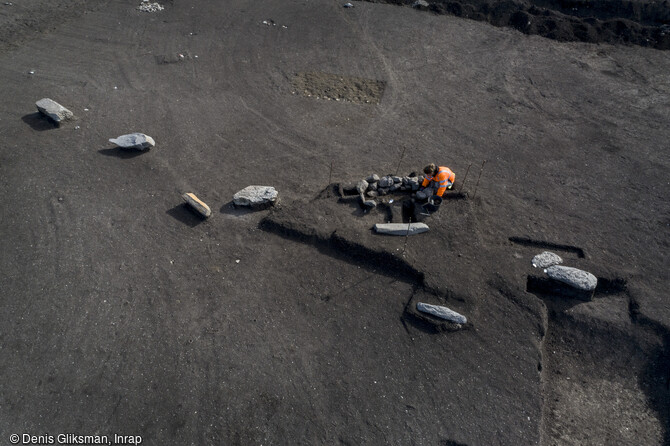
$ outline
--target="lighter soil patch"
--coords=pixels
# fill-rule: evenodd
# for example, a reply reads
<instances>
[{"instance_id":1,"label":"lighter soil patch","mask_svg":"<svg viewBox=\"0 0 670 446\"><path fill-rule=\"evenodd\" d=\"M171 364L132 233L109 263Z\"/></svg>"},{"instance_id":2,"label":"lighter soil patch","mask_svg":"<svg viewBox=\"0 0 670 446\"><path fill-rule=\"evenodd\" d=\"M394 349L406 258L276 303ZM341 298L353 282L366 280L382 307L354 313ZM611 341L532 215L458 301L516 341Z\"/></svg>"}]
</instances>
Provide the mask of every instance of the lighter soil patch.
<instances>
[{"instance_id":1,"label":"lighter soil patch","mask_svg":"<svg viewBox=\"0 0 670 446\"><path fill-rule=\"evenodd\" d=\"M295 88L294 94L301 94L305 96L320 99L370 104L378 104L382 97L385 89L386 83L382 81L355 77L344 76L319 72L305 72L296 74L293 80L293 84Z\"/></svg>"}]
</instances>

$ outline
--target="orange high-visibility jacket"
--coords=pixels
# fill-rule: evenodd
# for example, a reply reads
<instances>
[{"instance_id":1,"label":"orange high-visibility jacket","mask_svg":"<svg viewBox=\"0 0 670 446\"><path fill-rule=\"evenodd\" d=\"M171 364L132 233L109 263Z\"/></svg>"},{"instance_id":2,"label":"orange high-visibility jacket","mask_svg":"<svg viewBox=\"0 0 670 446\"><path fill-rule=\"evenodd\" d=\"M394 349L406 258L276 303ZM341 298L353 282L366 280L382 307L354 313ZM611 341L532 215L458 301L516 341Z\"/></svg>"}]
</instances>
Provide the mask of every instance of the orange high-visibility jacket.
<instances>
[{"instance_id":1,"label":"orange high-visibility jacket","mask_svg":"<svg viewBox=\"0 0 670 446\"><path fill-rule=\"evenodd\" d=\"M438 169L438 173L434 176L426 175L421 187L424 187L429 185L431 181L435 181L438 185L437 193L435 194L441 197L446 190L448 182L453 183L455 180L455 175L449 168L441 165Z\"/></svg>"}]
</instances>

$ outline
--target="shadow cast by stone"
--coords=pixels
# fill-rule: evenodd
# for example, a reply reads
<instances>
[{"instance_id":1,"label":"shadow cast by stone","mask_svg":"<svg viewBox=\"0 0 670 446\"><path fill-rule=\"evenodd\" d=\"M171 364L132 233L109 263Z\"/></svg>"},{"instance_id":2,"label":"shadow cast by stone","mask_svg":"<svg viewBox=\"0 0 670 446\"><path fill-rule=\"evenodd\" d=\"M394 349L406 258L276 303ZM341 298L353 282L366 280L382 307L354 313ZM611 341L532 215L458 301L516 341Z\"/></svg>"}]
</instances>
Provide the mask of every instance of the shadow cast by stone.
<instances>
[{"instance_id":1,"label":"shadow cast by stone","mask_svg":"<svg viewBox=\"0 0 670 446\"><path fill-rule=\"evenodd\" d=\"M132 150L128 150L117 147L114 148L102 149L97 152L103 155L114 157L122 159L127 159L134 158L143 154L147 152L147 151Z\"/></svg>"},{"instance_id":2,"label":"shadow cast by stone","mask_svg":"<svg viewBox=\"0 0 670 446\"><path fill-rule=\"evenodd\" d=\"M38 112L34 112L23 116L21 119L27 124L34 130L39 131L43 131L55 129L59 128L59 125L45 116Z\"/></svg>"},{"instance_id":3,"label":"shadow cast by stone","mask_svg":"<svg viewBox=\"0 0 670 446\"><path fill-rule=\"evenodd\" d=\"M166 213L180 222L190 227L194 227L204 222L207 219L197 213L193 210L185 202L166 211Z\"/></svg>"},{"instance_id":4,"label":"shadow cast by stone","mask_svg":"<svg viewBox=\"0 0 670 446\"><path fill-rule=\"evenodd\" d=\"M255 213L265 209L254 209L249 207L243 206L239 206L235 205L233 199L220 208L220 213L224 214L238 217L246 215Z\"/></svg>"}]
</instances>

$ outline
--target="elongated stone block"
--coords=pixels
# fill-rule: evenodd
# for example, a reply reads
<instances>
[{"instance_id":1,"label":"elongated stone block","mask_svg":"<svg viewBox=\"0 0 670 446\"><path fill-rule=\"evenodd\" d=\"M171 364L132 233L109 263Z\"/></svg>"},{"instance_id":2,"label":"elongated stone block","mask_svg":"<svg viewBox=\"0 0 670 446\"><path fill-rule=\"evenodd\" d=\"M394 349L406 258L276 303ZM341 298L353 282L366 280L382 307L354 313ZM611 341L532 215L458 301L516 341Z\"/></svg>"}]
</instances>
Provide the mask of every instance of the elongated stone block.
<instances>
[{"instance_id":1,"label":"elongated stone block","mask_svg":"<svg viewBox=\"0 0 670 446\"><path fill-rule=\"evenodd\" d=\"M59 124L63 121L71 120L74 116L72 112L66 108L49 98L43 98L36 102L36 106L39 112L46 116L58 124Z\"/></svg>"},{"instance_id":2,"label":"elongated stone block","mask_svg":"<svg viewBox=\"0 0 670 446\"><path fill-rule=\"evenodd\" d=\"M552 279L559 281L579 290L589 292L594 291L597 285L597 278L593 274L576 268L554 265L547 268L546 271L547 275Z\"/></svg>"},{"instance_id":3,"label":"elongated stone block","mask_svg":"<svg viewBox=\"0 0 670 446\"><path fill-rule=\"evenodd\" d=\"M134 133L130 134L122 135L116 138L109 139L109 141L124 149L148 150L155 146L155 142L153 138L149 136L142 133Z\"/></svg>"},{"instance_id":4,"label":"elongated stone block","mask_svg":"<svg viewBox=\"0 0 670 446\"><path fill-rule=\"evenodd\" d=\"M383 234L400 236L404 236L408 235L408 228L409 230L409 235L413 235L422 233L426 232L430 229L426 224L422 223L382 223L380 224L375 224L374 228L377 233Z\"/></svg>"},{"instance_id":5,"label":"elongated stone block","mask_svg":"<svg viewBox=\"0 0 670 446\"><path fill-rule=\"evenodd\" d=\"M199 199L198 199L196 195L192 193L186 193L181 196L185 202L201 215L206 218L211 217L211 210L208 205Z\"/></svg>"},{"instance_id":6,"label":"elongated stone block","mask_svg":"<svg viewBox=\"0 0 670 446\"><path fill-rule=\"evenodd\" d=\"M456 323L460 324L464 324L468 321L466 317L446 307L442 306L433 305L420 302L417 305L417 310L430 314L439 318L447 320Z\"/></svg>"}]
</instances>

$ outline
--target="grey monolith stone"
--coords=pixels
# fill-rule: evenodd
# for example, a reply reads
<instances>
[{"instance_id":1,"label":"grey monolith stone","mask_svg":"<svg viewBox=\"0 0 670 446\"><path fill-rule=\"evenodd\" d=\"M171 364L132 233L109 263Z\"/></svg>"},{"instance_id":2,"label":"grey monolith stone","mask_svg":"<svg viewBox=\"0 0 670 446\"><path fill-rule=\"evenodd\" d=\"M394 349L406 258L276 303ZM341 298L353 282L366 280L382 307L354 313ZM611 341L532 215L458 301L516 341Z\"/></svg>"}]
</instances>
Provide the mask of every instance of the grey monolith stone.
<instances>
[{"instance_id":1,"label":"grey monolith stone","mask_svg":"<svg viewBox=\"0 0 670 446\"><path fill-rule=\"evenodd\" d=\"M548 276L553 279L559 281L579 290L586 291L594 291L597 285L597 279L593 274L576 268L554 265L549 267L545 270Z\"/></svg>"},{"instance_id":2,"label":"grey monolith stone","mask_svg":"<svg viewBox=\"0 0 670 446\"><path fill-rule=\"evenodd\" d=\"M142 133L133 133L131 134L122 135L116 138L109 139L109 141L124 149L148 150L155 146L155 141L149 136Z\"/></svg>"},{"instance_id":3,"label":"grey monolith stone","mask_svg":"<svg viewBox=\"0 0 670 446\"><path fill-rule=\"evenodd\" d=\"M71 120L74 116L72 112L66 108L49 98L43 98L36 102L36 106L39 112L52 120L58 124L64 121Z\"/></svg>"},{"instance_id":4,"label":"grey monolith stone","mask_svg":"<svg viewBox=\"0 0 670 446\"><path fill-rule=\"evenodd\" d=\"M422 223L379 223L375 224L374 228L377 233L383 234L400 236L404 236L408 235L408 228L409 230L409 235L413 235L422 233L426 232L430 229L426 224Z\"/></svg>"},{"instance_id":5,"label":"grey monolith stone","mask_svg":"<svg viewBox=\"0 0 670 446\"><path fill-rule=\"evenodd\" d=\"M211 217L211 210L208 205L199 199L198 199L196 195L192 193L186 193L181 196L187 204L196 211L202 216L206 218Z\"/></svg>"},{"instance_id":6,"label":"grey monolith stone","mask_svg":"<svg viewBox=\"0 0 670 446\"><path fill-rule=\"evenodd\" d=\"M463 324L467 323L466 317L446 307L428 304L419 302L416 306L417 306L417 310L430 314L439 318L447 320L459 324Z\"/></svg>"},{"instance_id":7,"label":"grey monolith stone","mask_svg":"<svg viewBox=\"0 0 670 446\"><path fill-rule=\"evenodd\" d=\"M233 197L233 203L237 206L245 206L253 208L262 208L274 205L278 198L278 192L274 187L268 186L263 186L251 185L237 192Z\"/></svg>"},{"instance_id":8,"label":"grey monolith stone","mask_svg":"<svg viewBox=\"0 0 670 446\"><path fill-rule=\"evenodd\" d=\"M534 267L545 268L553 265L557 265L563 263L563 261L561 257L551 252L546 251L533 257L531 262Z\"/></svg>"},{"instance_id":9,"label":"grey monolith stone","mask_svg":"<svg viewBox=\"0 0 670 446\"><path fill-rule=\"evenodd\" d=\"M375 183L379 181L380 177L376 174L372 174L365 180L369 183Z\"/></svg>"}]
</instances>

